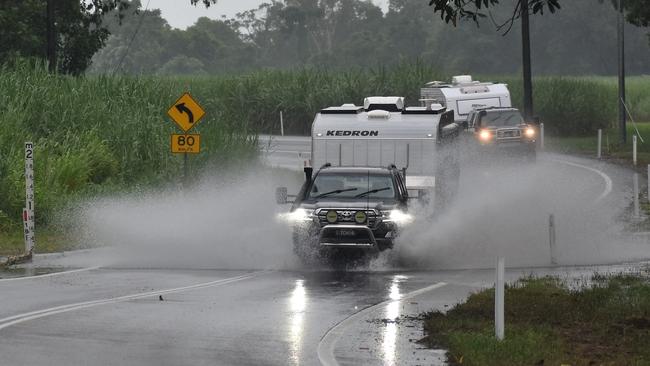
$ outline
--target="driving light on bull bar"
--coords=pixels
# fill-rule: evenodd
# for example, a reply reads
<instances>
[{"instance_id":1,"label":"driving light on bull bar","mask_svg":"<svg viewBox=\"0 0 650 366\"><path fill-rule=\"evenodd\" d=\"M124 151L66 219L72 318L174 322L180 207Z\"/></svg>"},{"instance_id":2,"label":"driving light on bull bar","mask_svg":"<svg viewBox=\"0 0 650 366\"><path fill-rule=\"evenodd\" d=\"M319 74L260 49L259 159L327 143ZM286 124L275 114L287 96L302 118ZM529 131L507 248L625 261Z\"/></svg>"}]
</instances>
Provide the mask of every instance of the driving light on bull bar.
<instances>
[{"instance_id":1,"label":"driving light on bull bar","mask_svg":"<svg viewBox=\"0 0 650 366\"><path fill-rule=\"evenodd\" d=\"M332 210L327 212L326 217L327 221L331 224L335 223L338 219L338 215L337 212Z\"/></svg>"},{"instance_id":2,"label":"driving light on bull bar","mask_svg":"<svg viewBox=\"0 0 650 366\"><path fill-rule=\"evenodd\" d=\"M388 218L389 220L398 224L408 224L412 222L414 218L413 217L413 216L405 212L395 209L391 211L390 212Z\"/></svg>"},{"instance_id":3,"label":"driving light on bull bar","mask_svg":"<svg viewBox=\"0 0 650 366\"><path fill-rule=\"evenodd\" d=\"M359 224L362 224L366 222L367 218L367 216L365 212L361 211L357 211L355 215L355 222Z\"/></svg>"},{"instance_id":4,"label":"driving light on bull bar","mask_svg":"<svg viewBox=\"0 0 650 366\"><path fill-rule=\"evenodd\" d=\"M535 132L534 128L531 127L527 127L525 131L525 133L526 137L531 138L533 138L535 136Z\"/></svg>"},{"instance_id":5,"label":"driving light on bull bar","mask_svg":"<svg viewBox=\"0 0 650 366\"><path fill-rule=\"evenodd\" d=\"M492 135L490 131L484 129L479 132L479 136L480 140L484 141L488 141L491 139Z\"/></svg>"}]
</instances>

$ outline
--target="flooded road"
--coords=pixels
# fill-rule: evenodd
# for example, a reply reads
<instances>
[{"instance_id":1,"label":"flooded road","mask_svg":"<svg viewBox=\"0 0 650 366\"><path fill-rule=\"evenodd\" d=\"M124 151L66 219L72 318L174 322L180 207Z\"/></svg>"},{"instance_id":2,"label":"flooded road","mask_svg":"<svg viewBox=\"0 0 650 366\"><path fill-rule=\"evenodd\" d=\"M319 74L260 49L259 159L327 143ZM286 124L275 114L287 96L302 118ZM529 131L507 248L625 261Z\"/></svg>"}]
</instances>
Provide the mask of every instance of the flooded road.
<instances>
[{"instance_id":1,"label":"flooded road","mask_svg":"<svg viewBox=\"0 0 650 366\"><path fill-rule=\"evenodd\" d=\"M195 198L190 195L142 208L136 205L147 201L110 203L94 212L105 237L123 246L68 254L62 257L38 257L30 267L0 274L0 363L11 365L113 365L124 364L147 365L360 365L444 364L444 350L424 349L417 341L424 336L418 316L426 311L448 309L473 292L493 285L495 256L506 256L507 280L513 281L525 275L557 275L569 281L583 280L593 274L634 270L646 265L641 261L649 255L647 238L629 242L621 234L620 220L630 203L630 170L591 160L542 153L535 169L519 166L507 167L496 173L478 166L463 173L458 204L435 223L414 228L396 244L397 251L365 268L345 271L305 268L291 260L289 236L282 227L254 225L252 230L243 230L224 218L245 223L251 209L233 210L234 204L244 202L229 192L215 194L224 204L203 203L210 190ZM300 137L266 144L276 150L265 152L266 159L277 166L299 170L308 154ZM182 200L191 200L200 218L189 222L197 242L186 239L176 226L167 225L168 216L158 213ZM558 266L550 266L547 219L552 212L558 220ZM256 197L271 197L272 187L256 190ZM185 226L185 217L171 217ZM224 237L224 224L233 229ZM7 276L35 276L17 280ZM235 193L251 196L247 190Z\"/></svg>"},{"instance_id":2,"label":"flooded road","mask_svg":"<svg viewBox=\"0 0 650 366\"><path fill-rule=\"evenodd\" d=\"M296 365L327 364L357 365L442 364L445 358L442 351L424 349L416 341L423 337L421 325L412 318L432 309L445 309L464 299L469 293L492 284L493 270L421 271L404 270L347 272L327 271L249 271L123 269L98 269L19 281L0 281L0 293L4 294L0 311L0 351L4 363L14 365L50 365L73 364L109 365L122 364L193 365L248 364ZM587 276L595 271L611 271L626 270L634 266L540 269L517 269L508 271L509 280L534 272L541 274L553 273L566 278Z\"/></svg>"}]
</instances>

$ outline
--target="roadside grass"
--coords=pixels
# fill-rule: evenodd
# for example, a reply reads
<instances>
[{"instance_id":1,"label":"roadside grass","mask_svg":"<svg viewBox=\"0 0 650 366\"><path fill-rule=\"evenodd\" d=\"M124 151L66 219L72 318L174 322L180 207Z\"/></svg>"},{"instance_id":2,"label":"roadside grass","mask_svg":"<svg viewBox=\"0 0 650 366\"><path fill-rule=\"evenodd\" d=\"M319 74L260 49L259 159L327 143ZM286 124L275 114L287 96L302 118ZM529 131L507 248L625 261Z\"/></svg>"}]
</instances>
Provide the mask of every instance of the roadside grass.
<instances>
[{"instance_id":1,"label":"roadside grass","mask_svg":"<svg viewBox=\"0 0 650 366\"><path fill-rule=\"evenodd\" d=\"M596 157L597 151L597 135L593 133L593 136L584 136L580 137L568 136L546 136L545 143L547 149L553 151L570 154L587 155ZM633 159L632 148L632 136L637 132L629 122L626 129L627 133L627 142L624 146L619 143L619 131L615 128L603 129L602 148L602 154L604 159L612 159L625 162L631 164ZM638 166L642 168L650 164L650 122L637 123L639 133L646 142L637 141L637 154Z\"/></svg>"},{"instance_id":2,"label":"roadside grass","mask_svg":"<svg viewBox=\"0 0 650 366\"><path fill-rule=\"evenodd\" d=\"M647 270L639 273L605 276L597 274L573 287L556 277L526 278L506 287L505 300L505 340L499 343L494 336L494 289L487 289L471 295L465 302L457 305L446 313L436 311L425 314L424 328L427 336L422 340L429 347L447 349L450 364L476 365L650 365L650 281Z\"/></svg>"},{"instance_id":3,"label":"roadside grass","mask_svg":"<svg viewBox=\"0 0 650 366\"><path fill-rule=\"evenodd\" d=\"M49 253L65 251L76 249L64 235L49 228L44 228L36 232L36 253ZM25 249L24 239L21 232L17 230L12 230L8 231L0 231L0 256L11 256L24 254L24 247Z\"/></svg>"}]
</instances>

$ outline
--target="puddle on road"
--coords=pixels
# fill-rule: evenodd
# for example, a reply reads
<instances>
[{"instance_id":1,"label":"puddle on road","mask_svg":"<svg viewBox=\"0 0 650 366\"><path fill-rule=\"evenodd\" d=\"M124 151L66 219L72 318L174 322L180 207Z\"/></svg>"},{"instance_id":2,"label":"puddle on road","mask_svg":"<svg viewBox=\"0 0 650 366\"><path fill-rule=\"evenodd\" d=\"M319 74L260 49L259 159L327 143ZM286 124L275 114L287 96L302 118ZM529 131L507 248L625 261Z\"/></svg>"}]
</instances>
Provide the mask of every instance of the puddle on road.
<instances>
[{"instance_id":1,"label":"puddle on road","mask_svg":"<svg viewBox=\"0 0 650 366\"><path fill-rule=\"evenodd\" d=\"M8 268L0 269L0 280L4 279L36 276L50 274L70 270L70 268L60 267L20 267L16 268Z\"/></svg>"}]
</instances>

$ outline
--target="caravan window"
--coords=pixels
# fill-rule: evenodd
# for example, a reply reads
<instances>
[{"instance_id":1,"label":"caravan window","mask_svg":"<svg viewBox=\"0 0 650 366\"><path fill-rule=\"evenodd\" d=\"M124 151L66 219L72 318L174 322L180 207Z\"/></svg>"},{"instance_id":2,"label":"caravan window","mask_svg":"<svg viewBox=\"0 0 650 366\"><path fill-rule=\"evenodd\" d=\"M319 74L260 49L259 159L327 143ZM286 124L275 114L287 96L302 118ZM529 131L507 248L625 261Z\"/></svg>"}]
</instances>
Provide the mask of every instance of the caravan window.
<instances>
[{"instance_id":1,"label":"caravan window","mask_svg":"<svg viewBox=\"0 0 650 366\"><path fill-rule=\"evenodd\" d=\"M382 199L388 199L395 198L396 194L391 176L386 174L349 173L321 174L317 175L311 187L309 194L308 199L324 198L324 197L345 199L363 197Z\"/></svg>"}]
</instances>

